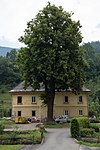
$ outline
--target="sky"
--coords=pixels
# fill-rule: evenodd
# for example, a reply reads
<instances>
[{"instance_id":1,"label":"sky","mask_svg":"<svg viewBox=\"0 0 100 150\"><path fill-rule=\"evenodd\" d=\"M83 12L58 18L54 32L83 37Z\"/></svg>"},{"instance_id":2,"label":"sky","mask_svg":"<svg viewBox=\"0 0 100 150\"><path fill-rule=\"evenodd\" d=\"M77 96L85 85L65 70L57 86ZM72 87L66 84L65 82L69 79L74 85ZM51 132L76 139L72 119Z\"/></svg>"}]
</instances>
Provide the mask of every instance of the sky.
<instances>
[{"instance_id":1,"label":"sky","mask_svg":"<svg viewBox=\"0 0 100 150\"><path fill-rule=\"evenodd\" d=\"M78 21L79 19L82 26L81 31L83 38L83 43L85 43L93 41L99 41L100 39L100 0L0 0L0 46L10 47L15 48L19 48L23 46L23 44L18 41L19 37L24 35L24 31L27 27L27 22L31 21L37 15L39 11L40 10L41 10L46 6L48 1L52 4L54 4L57 6L62 6L65 12L72 12L75 14L72 16L72 20Z\"/></svg>"}]
</instances>

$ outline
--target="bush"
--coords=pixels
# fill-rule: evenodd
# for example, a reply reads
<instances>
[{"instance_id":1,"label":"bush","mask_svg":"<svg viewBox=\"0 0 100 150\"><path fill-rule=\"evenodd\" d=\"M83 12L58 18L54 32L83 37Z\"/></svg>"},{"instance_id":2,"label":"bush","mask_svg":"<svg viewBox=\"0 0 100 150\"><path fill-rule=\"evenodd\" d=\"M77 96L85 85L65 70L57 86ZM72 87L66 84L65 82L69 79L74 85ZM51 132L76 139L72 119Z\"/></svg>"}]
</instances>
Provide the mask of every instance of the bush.
<instances>
[{"instance_id":1,"label":"bush","mask_svg":"<svg viewBox=\"0 0 100 150\"><path fill-rule=\"evenodd\" d=\"M4 127L1 123L0 125L0 134L3 134L4 128Z\"/></svg>"},{"instance_id":2,"label":"bush","mask_svg":"<svg viewBox=\"0 0 100 150\"><path fill-rule=\"evenodd\" d=\"M79 127L82 128L89 128L90 124L89 118L87 117L78 117L80 118L76 118L79 124Z\"/></svg>"},{"instance_id":3,"label":"bush","mask_svg":"<svg viewBox=\"0 0 100 150\"><path fill-rule=\"evenodd\" d=\"M95 132L96 131L92 128L81 128L80 131L80 137L93 137L93 136Z\"/></svg>"},{"instance_id":4,"label":"bush","mask_svg":"<svg viewBox=\"0 0 100 150\"><path fill-rule=\"evenodd\" d=\"M90 128L92 128L96 131L94 132L99 132L99 127L96 125L92 125L91 123Z\"/></svg>"},{"instance_id":5,"label":"bush","mask_svg":"<svg viewBox=\"0 0 100 150\"><path fill-rule=\"evenodd\" d=\"M79 124L76 118L74 118L73 120L72 118L71 125L71 136L74 138L78 138L79 136Z\"/></svg>"}]
</instances>

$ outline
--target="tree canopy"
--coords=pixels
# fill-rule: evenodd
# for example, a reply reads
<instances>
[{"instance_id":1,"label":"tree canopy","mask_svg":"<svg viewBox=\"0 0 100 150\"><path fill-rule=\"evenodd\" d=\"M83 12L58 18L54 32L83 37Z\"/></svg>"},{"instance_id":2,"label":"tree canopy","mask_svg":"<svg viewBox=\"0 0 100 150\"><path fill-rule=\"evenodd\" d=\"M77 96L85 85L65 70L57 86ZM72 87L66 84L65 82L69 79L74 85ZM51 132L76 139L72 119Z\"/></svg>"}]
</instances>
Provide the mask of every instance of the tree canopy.
<instances>
[{"instance_id":1,"label":"tree canopy","mask_svg":"<svg viewBox=\"0 0 100 150\"><path fill-rule=\"evenodd\" d=\"M6 54L6 56L2 57L4 56L0 56L0 87L5 86L7 87L5 88L9 87L10 89L20 82L20 77L18 68L16 66L16 61L17 51L14 49L11 50L11 51Z\"/></svg>"},{"instance_id":2,"label":"tree canopy","mask_svg":"<svg viewBox=\"0 0 100 150\"><path fill-rule=\"evenodd\" d=\"M25 80L25 86L26 86L30 85L36 89L40 89L40 83L44 84L46 98L46 102L48 107L48 117L49 121L52 120L53 116L53 108L55 93L55 89L57 90L66 89L66 91L69 87L75 92L79 92L79 91L84 83L85 78L84 69L85 68L87 64L84 55L84 50L80 48L79 44L80 44L82 40L82 36L80 30L81 26L79 21L73 21L71 18L73 14L65 12L61 6L57 7L48 3L49 4L40 11L36 16L36 17L27 23L27 29L25 29L25 33L23 37L22 35L19 40L24 43L26 47L21 48L18 55L18 64L22 74L23 80Z\"/></svg>"}]
</instances>

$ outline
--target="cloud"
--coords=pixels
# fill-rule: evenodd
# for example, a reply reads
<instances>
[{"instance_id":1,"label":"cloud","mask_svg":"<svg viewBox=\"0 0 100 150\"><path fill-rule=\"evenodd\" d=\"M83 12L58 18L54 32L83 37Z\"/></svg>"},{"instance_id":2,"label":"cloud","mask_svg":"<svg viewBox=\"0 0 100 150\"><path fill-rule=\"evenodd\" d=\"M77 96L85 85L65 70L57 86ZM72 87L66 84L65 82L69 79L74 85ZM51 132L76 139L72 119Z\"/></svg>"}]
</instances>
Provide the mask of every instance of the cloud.
<instances>
[{"instance_id":1,"label":"cloud","mask_svg":"<svg viewBox=\"0 0 100 150\"><path fill-rule=\"evenodd\" d=\"M29 0L0 0L0 36L2 40L3 35L5 38L5 43L7 46L8 42L7 42L8 40L13 46L15 42L18 48L21 44L18 40L19 37L24 34L24 31L27 26L26 27L27 22L34 18L39 11L40 10L42 10L47 4L48 0ZM64 9L65 11L70 12L74 12L72 19L77 21L79 19L82 26L81 32L84 37L84 42L87 42L93 40L98 40L100 39L99 36L100 30L99 32L100 16L99 18L100 10L100 1L96 0L73 0L49 0L51 3L52 4L56 4L54 5L59 6L61 5ZM2 42L4 43L1 39Z\"/></svg>"}]
</instances>

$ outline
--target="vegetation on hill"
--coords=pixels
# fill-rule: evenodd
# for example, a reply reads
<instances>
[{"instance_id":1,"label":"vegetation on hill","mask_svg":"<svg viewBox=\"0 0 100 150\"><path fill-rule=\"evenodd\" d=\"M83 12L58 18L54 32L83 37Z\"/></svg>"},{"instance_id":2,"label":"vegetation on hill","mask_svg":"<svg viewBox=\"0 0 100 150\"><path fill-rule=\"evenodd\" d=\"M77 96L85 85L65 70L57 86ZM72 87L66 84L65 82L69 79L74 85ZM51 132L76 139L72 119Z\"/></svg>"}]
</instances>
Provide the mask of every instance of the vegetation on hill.
<instances>
[{"instance_id":1,"label":"vegetation on hill","mask_svg":"<svg viewBox=\"0 0 100 150\"><path fill-rule=\"evenodd\" d=\"M0 46L0 56L7 56L5 55L13 49L14 48Z\"/></svg>"},{"instance_id":2,"label":"vegetation on hill","mask_svg":"<svg viewBox=\"0 0 100 150\"><path fill-rule=\"evenodd\" d=\"M0 56L0 117L5 116L9 116L11 113L11 97L9 93L7 92L15 86L20 82L20 76L19 71L16 66L16 61L17 51L14 49L13 49L9 52L7 52L6 56Z\"/></svg>"},{"instance_id":3,"label":"vegetation on hill","mask_svg":"<svg viewBox=\"0 0 100 150\"><path fill-rule=\"evenodd\" d=\"M89 98L89 114L91 115L95 114L93 115L99 116L100 114L100 53L96 53L94 49L91 44L92 43L85 43L82 47L85 49L86 53L86 58L89 65L88 69L84 70L86 71L86 85L91 91ZM98 50L100 48L99 46Z\"/></svg>"}]
</instances>

